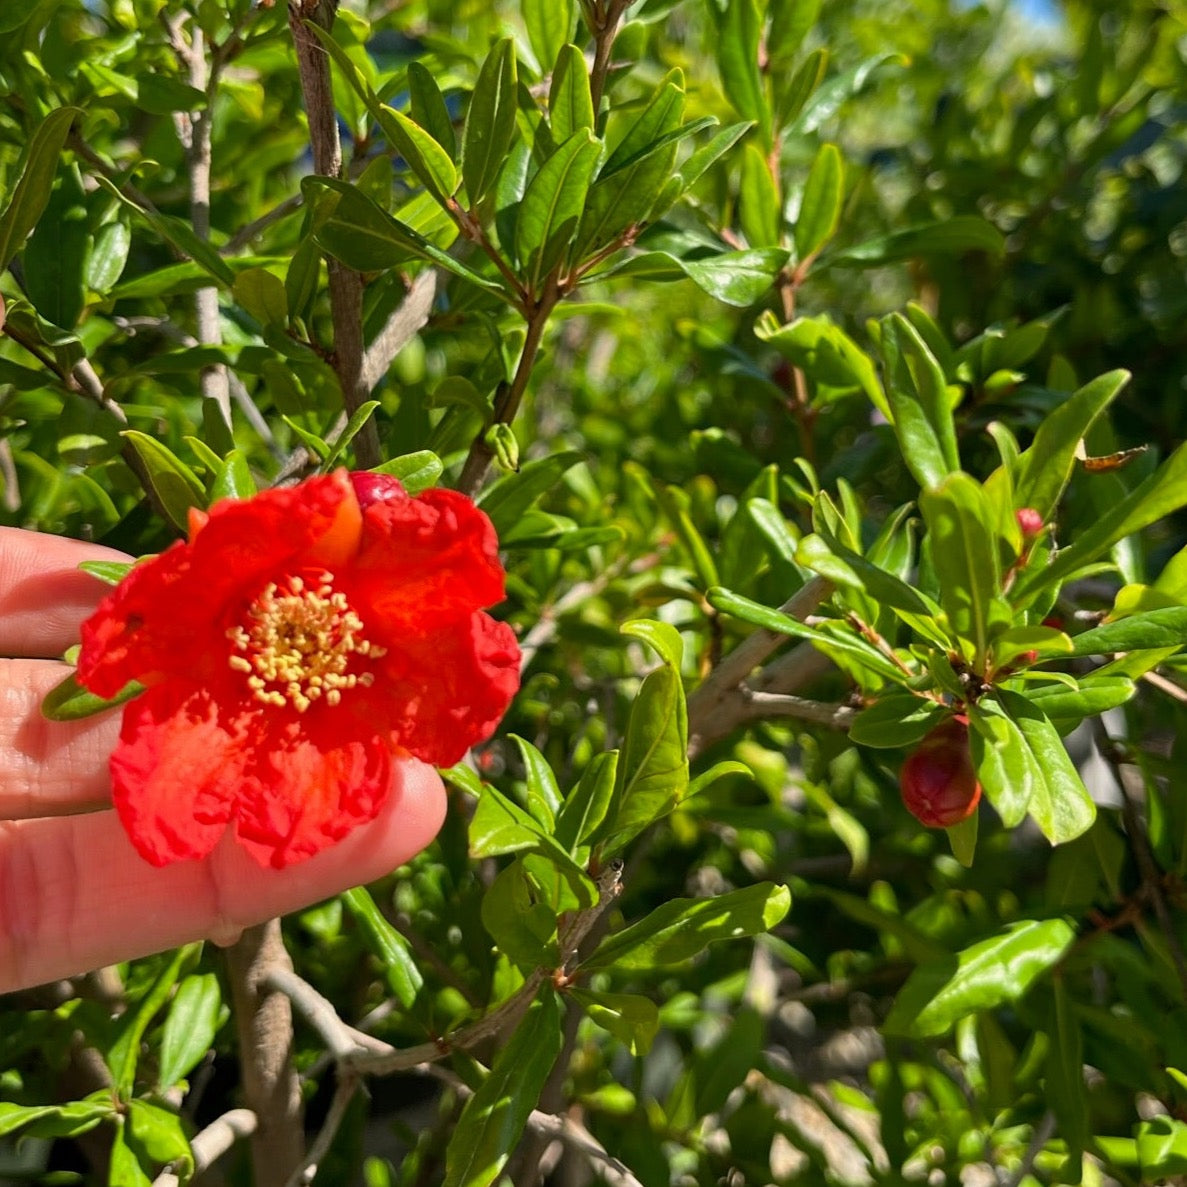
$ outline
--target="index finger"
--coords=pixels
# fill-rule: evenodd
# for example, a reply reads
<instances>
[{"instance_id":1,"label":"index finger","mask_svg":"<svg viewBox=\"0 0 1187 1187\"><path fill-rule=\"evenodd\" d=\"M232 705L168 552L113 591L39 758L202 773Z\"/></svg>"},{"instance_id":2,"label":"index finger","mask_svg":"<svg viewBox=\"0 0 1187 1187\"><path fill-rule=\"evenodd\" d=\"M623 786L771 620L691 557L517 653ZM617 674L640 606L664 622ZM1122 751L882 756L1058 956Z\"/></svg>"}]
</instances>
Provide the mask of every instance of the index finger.
<instances>
[{"instance_id":1,"label":"index finger","mask_svg":"<svg viewBox=\"0 0 1187 1187\"><path fill-rule=\"evenodd\" d=\"M0 527L0 655L19 657L56 657L78 641L80 623L92 613L105 592L105 586L97 579L77 568L84 561L129 561L129 556L107 547L16 528Z\"/></svg>"}]
</instances>

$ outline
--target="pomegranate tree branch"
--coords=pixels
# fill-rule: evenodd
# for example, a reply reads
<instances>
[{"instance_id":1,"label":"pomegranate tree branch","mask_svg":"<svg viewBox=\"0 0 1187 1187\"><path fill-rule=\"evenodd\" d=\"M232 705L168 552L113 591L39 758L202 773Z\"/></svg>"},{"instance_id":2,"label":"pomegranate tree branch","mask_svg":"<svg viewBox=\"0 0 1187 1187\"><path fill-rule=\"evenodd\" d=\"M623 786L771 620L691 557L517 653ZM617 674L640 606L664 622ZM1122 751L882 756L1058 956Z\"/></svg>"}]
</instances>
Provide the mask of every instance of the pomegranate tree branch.
<instances>
[{"instance_id":1,"label":"pomegranate tree branch","mask_svg":"<svg viewBox=\"0 0 1187 1187\"><path fill-rule=\"evenodd\" d=\"M252 1157L255 1187L283 1187L303 1162L304 1149L300 1084L293 1061L292 1005L288 996L269 985L270 970L293 970L283 942L279 920L275 919L246 931L226 954L246 1104L258 1119L258 1127L252 1136Z\"/></svg>"},{"instance_id":2,"label":"pomegranate tree branch","mask_svg":"<svg viewBox=\"0 0 1187 1187\"><path fill-rule=\"evenodd\" d=\"M306 108L315 174L338 179L344 175L341 147L333 101L329 58L308 25L313 24L329 32L338 8L338 0L289 0L289 22L297 58L301 87ZM362 315L363 282L361 275L331 256L327 261L329 293L334 336L333 363L348 416L352 414L370 397L363 370L364 350ZM360 469L370 469L380 463L378 434L374 422L369 420L352 442Z\"/></svg>"}]
</instances>

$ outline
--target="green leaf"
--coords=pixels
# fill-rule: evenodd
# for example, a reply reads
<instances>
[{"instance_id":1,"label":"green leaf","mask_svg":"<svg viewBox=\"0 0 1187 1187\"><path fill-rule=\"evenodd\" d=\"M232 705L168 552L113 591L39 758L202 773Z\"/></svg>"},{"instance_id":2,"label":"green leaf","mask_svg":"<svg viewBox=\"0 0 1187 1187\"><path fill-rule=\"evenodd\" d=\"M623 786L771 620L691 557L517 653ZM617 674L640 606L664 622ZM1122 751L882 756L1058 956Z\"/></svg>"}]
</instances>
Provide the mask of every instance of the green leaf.
<instances>
[{"instance_id":1,"label":"green leaf","mask_svg":"<svg viewBox=\"0 0 1187 1187\"><path fill-rule=\"evenodd\" d=\"M542 74L547 74L555 62L559 70L559 60L574 32L576 19L576 6L573 0L523 0L521 10L531 46Z\"/></svg>"},{"instance_id":2,"label":"green leaf","mask_svg":"<svg viewBox=\"0 0 1187 1187\"><path fill-rule=\"evenodd\" d=\"M211 503L224 498L244 499L256 494L258 489L243 451L237 449L229 452L221 462L215 474L210 488L209 497Z\"/></svg>"},{"instance_id":3,"label":"green leaf","mask_svg":"<svg viewBox=\"0 0 1187 1187\"><path fill-rule=\"evenodd\" d=\"M897 365L892 365L888 354L888 391L893 421L908 468L924 488L936 485L947 475L961 469L952 410L944 375L936 358L914 325L897 312L883 322L884 335L897 347Z\"/></svg>"},{"instance_id":4,"label":"green leaf","mask_svg":"<svg viewBox=\"0 0 1187 1187\"><path fill-rule=\"evenodd\" d=\"M1045 787L1045 777L1017 724L997 700L987 697L966 707L972 728L969 735L971 756L978 780L1007 828L1014 828L1023 820L1033 801Z\"/></svg>"},{"instance_id":5,"label":"green leaf","mask_svg":"<svg viewBox=\"0 0 1187 1187\"><path fill-rule=\"evenodd\" d=\"M576 451L564 451L523 464L518 472L499 479L484 491L476 501L491 520L500 538L509 531L535 502L562 478L565 472L582 460L582 454Z\"/></svg>"},{"instance_id":6,"label":"green leaf","mask_svg":"<svg viewBox=\"0 0 1187 1187\"><path fill-rule=\"evenodd\" d=\"M1056 407L1040 424L1031 445L1019 458L1015 468L1014 486L1016 507L1037 510L1045 522L1052 516L1075 466L1077 448L1100 416L1128 382L1130 373L1118 369L1094 379Z\"/></svg>"},{"instance_id":7,"label":"green leaf","mask_svg":"<svg viewBox=\"0 0 1187 1187\"><path fill-rule=\"evenodd\" d=\"M200 950L201 944L190 944L176 950L143 997L122 1020L119 1036L103 1056L112 1073L116 1090L124 1098L131 1095L143 1037L150 1023L169 999L184 964Z\"/></svg>"},{"instance_id":8,"label":"green leaf","mask_svg":"<svg viewBox=\"0 0 1187 1187\"><path fill-rule=\"evenodd\" d=\"M482 276L437 247L413 229L395 219L354 186L332 178L309 176L301 181L308 202L316 202L318 191L331 191L337 196L314 233L315 242L324 250L358 271L369 272L396 267L415 258L426 259L479 287L507 299L504 290L495 280Z\"/></svg>"},{"instance_id":9,"label":"green leaf","mask_svg":"<svg viewBox=\"0 0 1187 1187\"><path fill-rule=\"evenodd\" d=\"M1004 934L979 942L951 957L921 965L908 978L882 1028L886 1034L914 1037L942 1036L958 1021L969 1014L1019 1000L1039 976L1054 966L1068 950L1076 937L1073 928L1062 918L1042 921L1026 920L1011 925Z\"/></svg>"},{"instance_id":10,"label":"green leaf","mask_svg":"<svg viewBox=\"0 0 1187 1187\"><path fill-rule=\"evenodd\" d=\"M88 561L80 563L79 568L109 585L118 585L131 569L135 562Z\"/></svg>"},{"instance_id":11,"label":"green leaf","mask_svg":"<svg viewBox=\"0 0 1187 1187\"><path fill-rule=\"evenodd\" d=\"M769 150L772 143L772 115L759 65L759 47L763 29L763 14L757 0L731 0L723 9L712 3L709 8L716 21L716 54L724 92L728 100L743 118L757 123L764 147Z\"/></svg>"},{"instance_id":12,"label":"green leaf","mask_svg":"<svg viewBox=\"0 0 1187 1187\"><path fill-rule=\"evenodd\" d=\"M232 293L237 303L265 328L276 328L282 330L287 324L289 315L288 300L284 281L266 268L249 268L239 274L232 285Z\"/></svg>"},{"instance_id":13,"label":"green leaf","mask_svg":"<svg viewBox=\"0 0 1187 1187\"><path fill-rule=\"evenodd\" d=\"M719 578L712 554L703 537L692 521L689 496L681 487L653 481L653 487L658 502L687 552L700 588L706 589L719 583Z\"/></svg>"},{"instance_id":14,"label":"green leaf","mask_svg":"<svg viewBox=\"0 0 1187 1187\"><path fill-rule=\"evenodd\" d=\"M462 149L462 172L471 208L476 206L492 188L505 161L515 133L517 102L517 73L513 38L504 38L495 45L483 63L468 108L464 127Z\"/></svg>"},{"instance_id":15,"label":"green leaf","mask_svg":"<svg viewBox=\"0 0 1187 1187\"><path fill-rule=\"evenodd\" d=\"M25 293L40 315L53 324L68 329L75 327L84 304L87 259L91 243L85 192L78 166L71 164L62 170L35 228L25 244L22 258Z\"/></svg>"},{"instance_id":16,"label":"green leaf","mask_svg":"<svg viewBox=\"0 0 1187 1187\"><path fill-rule=\"evenodd\" d=\"M826 143L821 145L814 160L805 183L799 214L794 227L794 239L798 260L802 266L815 257L835 233L839 221L844 192L844 164L837 145Z\"/></svg>"},{"instance_id":17,"label":"green leaf","mask_svg":"<svg viewBox=\"0 0 1187 1187\"><path fill-rule=\"evenodd\" d=\"M190 975L181 981L177 988L162 1030L157 1078L159 1088L167 1089L179 1083L204 1057L213 1044L223 1017L223 1005L217 976L212 973Z\"/></svg>"},{"instance_id":18,"label":"green leaf","mask_svg":"<svg viewBox=\"0 0 1187 1187\"><path fill-rule=\"evenodd\" d=\"M1067 1182L1080 1182L1082 1177L1082 1157L1089 1135L1088 1097L1084 1080L1084 1042L1079 1020L1063 979L1057 976L1053 981L1054 1024L1049 1031L1050 1044L1046 1064L1045 1097L1057 1120L1060 1135L1067 1143L1069 1165L1064 1169Z\"/></svg>"},{"instance_id":19,"label":"green leaf","mask_svg":"<svg viewBox=\"0 0 1187 1187\"><path fill-rule=\"evenodd\" d=\"M588 72L584 55L576 45L566 44L559 51L552 74L549 96L549 120L554 139L559 143L565 142L581 129L594 130L595 119ZM560 8L551 0L535 0L545 8Z\"/></svg>"},{"instance_id":20,"label":"green leaf","mask_svg":"<svg viewBox=\"0 0 1187 1187\"><path fill-rule=\"evenodd\" d=\"M195 233L190 223L179 217L162 214L154 210L145 209L129 198L112 182L100 173L93 176L96 182L142 222L149 226L161 239L192 259L201 269L222 285L228 287L234 283L235 272L222 258L214 247Z\"/></svg>"},{"instance_id":21,"label":"green leaf","mask_svg":"<svg viewBox=\"0 0 1187 1187\"><path fill-rule=\"evenodd\" d=\"M771 293L776 278L789 259L789 253L784 249L768 248L725 252L698 259L684 259L663 251L648 252L633 257L610 272L600 273L600 277L640 276L655 280L669 280L687 277L716 299L736 307L747 307Z\"/></svg>"},{"instance_id":22,"label":"green leaf","mask_svg":"<svg viewBox=\"0 0 1187 1187\"><path fill-rule=\"evenodd\" d=\"M23 167L8 204L0 218L0 271L7 267L39 220L49 201L61 154L73 122L82 112L78 107L63 107L49 113L30 138Z\"/></svg>"},{"instance_id":23,"label":"green leaf","mask_svg":"<svg viewBox=\"0 0 1187 1187\"><path fill-rule=\"evenodd\" d=\"M77 1136L116 1116L116 1103L108 1092L105 1099L89 1099L62 1105L22 1105L0 1101L0 1137L28 1128L30 1136L45 1138Z\"/></svg>"},{"instance_id":24,"label":"green leaf","mask_svg":"<svg viewBox=\"0 0 1187 1187\"><path fill-rule=\"evenodd\" d=\"M405 115L387 106L380 106L380 124L386 137L404 158L414 173L442 206L447 206L459 184L458 173L448 152L435 140L431 134Z\"/></svg>"},{"instance_id":25,"label":"green leaf","mask_svg":"<svg viewBox=\"0 0 1187 1187\"><path fill-rule=\"evenodd\" d=\"M182 1120L178 1115L168 1109L141 1099L133 1099L128 1102L126 1127L124 1137L129 1147L136 1153L142 1169L149 1168L153 1170L164 1164L170 1165L178 1175L188 1178L193 1168L193 1158Z\"/></svg>"},{"instance_id":26,"label":"green leaf","mask_svg":"<svg viewBox=\"0 0 1187 1187\"><path fill-rule=\"evenodd\" d=\"M807 640L818 646L827 654L832 651L851 656L867 668L897 682L902 682L903 673L872 645L850 633L842 633L810 627L787 615L727 590L716 588L708 591L707 599L716 609L777 633Z\"/></svg>"},{"instance_id":27,"label":"green leaf","mask_svg":"<svg viewBox=\"0 0 1187 1187\"><path fill-rule=\"evenodd\" d=\"M435 485L443 472L444 467L440 458L430 450L421 450L394 458L376 467L373 472L391 475L399 480L409 494L414 495Z\"/></svg>"},{"instance_id":28,"label":"green leaf","mask_svg":"<svg viewBox=\"0 0 1187 1187\"><path fill-rule=\"evenodd\" d=\"M1172 606L1135 614L1091 629L1074 637L1072 654L1076 656L1107 655L1115 653L1157 648L1181 648L1187 644L1187 607Z\"/></svg>"},{"instance_id":29,"label":"green leaf","mask_svg":"<svg viewBox=\"0 0 1187 1187\"><path fill-rule=\"evenodd\" d=\"M1187 1174L1187 1123L1177 1118L1166 1116L1157 1116L1138 1123L1136 1134L1137 1152L1143 1182L1168 1179Z\"/></svg>"},{"instance_id":30,"label":"green leaf","mask_svg":"<svg viewBox=\"0 0 1187 1187\"><path fill-rule=\"evenodd\" d=\"M106 1182L108 1187L151 1187L151 1180L147 1171L141 1164L140 1158L128 1142L128 1128L126 1118L121 1115L117 1124L112 1142Z\"/></svg>"},{"instance_id":31,"label":"green leaf","mask_svg":"<svg viewBox=\"0 0 1187 1187\"><path fill-rule=\"evenodd\" d=\"M849 726L849 737L852 742L874 748L897 748L911 746L919 741L947 715L947 710L935 701L902 691L891 691L855 716Z\"/></svg>"},{"instance_id":32,"label":"green leaf","mask_svg":"<svg viewBox=\"0 0 1187 1187\"><path fill-rule=\"evenodd\" d=\"M522 861L517 860L498 874L483 897L481 907L481 922L501 951L522 971L526 973L556 960L555 946L552 942L556 932L556 918L546 903L540 900Z\"/></svg>"},{"instance_id":33,"label":"green leaf","mask_svg":"<svg viewBox=\"0 0 1187 1187\"><path fill-rule=\"evenodd\" d=\"M1129 701L1137 692L1135 682L1128 677L1102 675L1082 679L1076 689L1069 689L1059 684L1029 688L1025 694L1026 698L1050 719L1061 734L1066 734L1086 717L1095 716Z\"/></svg>"},{"instance_id":34,"label":"green leaf","mask_svg":"<svg viewBox=\"0 0 1187 1187\"><path fill-rule=\"evenodd\" d=\"M612 805L617 778L618 750L613 750L595 755L583 772L575 788L569 793L557 814L554 836L561 845L572 853L594 835Z\"/></svg>"},{"instance_id":35,"label":"green leaf","mask_svg":"<svg viewBox=\"0 0 1187 1187\"><path fill-rule=\"evenodd\" d=\"M544 278L561 259L576 234L601 148L600 144L588 128L578 128L544 163L530 182L520 205L516 222L515 245L524 284L530 292L537 292Z\"/></svg>"},{"instance_id":36,"label":"green leaf","mask_svg":"<svg viewBox=\"0 0 1187 1187\"><path fill-rule=\"evenodd\" d=\"M551 831L562 802L555 776L548 762L536 747L522 737L513 734L509 735L518 747L526 772L528 811L540 826Z\"/></svg>"},{"instance_id":37,"label":"green leaf","mask_svg":"<svg viewBox=\"0 0 1187 1187\"><path fill-rule=\"evenodd\" d=\"M144 691L144 686L135 681L130 681L114 697L107 699L97 696L84 688L78 683L74 673L70 673L44 696L41 706L41 713L49 721L77 721L121 705Z\"/></svg>"},{"instance_id":38,"label":"green leaf","mask_svg":"<svg viewBox=\"0 0 1187 1187\"><path fill-rule=\"evenodd\" d=\"M392 925L374 901L366 887L359 886L342 893L342 901L358 925L366 945L383 967L388 987L405 1011L411 1009L423 984L423 978L405 939Z\"/></svg>"},{"instance_id":39,"label":"green leaf","mask_svg":"<svg viewBox=\"0 0 1187 1187\"><path fill-rule=\"evenodd\" d=\"M206 504L206 491L196 475L161 442L137 430L124 430L120 435L126 440L137 455L145 469L148 486L172 524L184 533L188 525L188 512L191 507L202 509Z\"/></svg>"},{"instance_id":40,"label":"green leaf","mask_svg":"<svg viewBox=\"0 0 1187 1187\"><path fill-rule=\"evenodd\" d=\"M637 994L600 992L572 989L569 994L584 1010L592 1021L624 1043L632 1056L646 1055L659 1028L659 1009L652 1000Z\"/></svg>"},{"instance_id":41,"label":"green leaf","mask_svg":"<svg viewBox=\"0 0 1187 1187\"><path fill-rule=\"evenodd\" d=\"M1065 548L1059 550L1048 565L1028 567L1020 576L1010 595L1016 603L1035 595L1038 591L1095 561L1119 541L1170 515L1187 504L1187 445L1181 445L1161 466L1118 503L1105 512L1082 532Z\"/></svg>"},{"instance_id":42,"label":"green leaf","mask_svg":"<svg viewBox=\"0 0 1187 1187\"><path fill-rule=\"evenodd\" d=\"M377 400L368 400L359 406L351 415L346 425L331 446L329 454L322 463L323 472L328 472L334 468L350 443L358 434L381 403Z\"/></svg>"},{"instance_id":43,"label":"green leaf","mask_svg":"<svg viewBox=\"0 0 1187 1187\"><path fill-rule=\"evenodd\" d=\"M457 146L453 123L444 98L431 73L420 62L414 61L408 65L408 80L411 117L452 159L456 156Z\"/></svg>"},{"instance_id":44,"label":"green leaf","mask_svg":"<svg viewBox=\"0 0 1187 1187\"><path fill-rule=\"evenodd\" d=\"M778 247L780 242L783 222L782 206L778 187L767 156L754 142L743 145L740 170L738 212L739 224L748 244L754 248Z\"/></svg>"},{"instance_id":45,"label":"green leaf","mask_svg":"<svg viewBox=\"0 0 1187 1187\"><path fill-rule=\"evenodd\" d=\"M788 362L804 371L810 379L834 388L860 388L888 420L892 419L889 403L880 383L874 362L843 329L833 324L827 315L800 317L782 326L769 310L761 315L755 328L755 335L775 348Z\"/></svg>"},{"instance_id":46,"label":"green leaf","mask_svg":"<svg viewBox=\"0 0 1187 1187\"><path fill-rule=\"evenodd\" d=\"M559 1009L554 991L547 985L495 1059L489 1074L462 1110L447 1147L444 1187L491 1187L520 1138L561 1049L562 1035Z\"/></svg>"},{"instance_id":47,"label":"green leaf","mask_svg":"<svg viewBox=\"0 0 1187 1187\"><path fill-rule=\"evenodd\" d=\"M1005 242L1000 232L991 224L978 216L956 216L880 236L830 256L828 260L829 265L873 267L908 259L938 255L963 254L969 251L982 251L995 255L1003 254Z\"/></svg>"},{"instance_id":48,"label":"green leaf","mask_svg":"<svg viewBox=\"0 0 1187 1187\"><path fill-rule=\"evenodd\" d=\"M776 112L779 123L784 126L797 120L808 101L822 84L827 73L829 62L829 51L822 47L818 47L808 54L796 70L785 74L786 82L781 84L777 79L776 84L779 88L776 94Z\"/></svg>"},{"instance_id":49,"label":"green leaf","mask_svg":"<svg viewBox=\"0 0 1187 1187\"><path fill-rule=\"evenodd\" d=\"M984 672L993 628L1009 619L998 598L1001 582L999 555L992 529L992 511L982 486L969 476L959 472L948 475L938 486L921 493L920 507L927 525L933 563L940 582L940 601L955 632L973 645L969 657L976 672Z\"/></svg>"},{"instance_id":50,"label":"green leaf","mask_svg":"<svg viewBox=\"0 0 1187 1187\"><path fill-rule=\"evenodd\" d=\"M1023 696L1002 688L998 693L1002 704L1015 720L1043 775L1030 803L1030 813L1053 845L1072 840L1090 827L1096 816L1095 805L1055 728L1042 712Z\"/></svg>"},{"instance_id":51,"label":"green leaf","mask_svg":"<svg viewBox=\"0 0 1187 1187\"><path fill-rule=\"evenodd\" d=\"M791 895L787 887L768 883L761 883L716 897L703 899L674 899L662 905L642 920L607 938L581 967L583 972L612 967L621 970L647 969L680 963L695 956L711 943L750 936L770 930L783 919L790 907Z\"/></svg>"}]
</instances>

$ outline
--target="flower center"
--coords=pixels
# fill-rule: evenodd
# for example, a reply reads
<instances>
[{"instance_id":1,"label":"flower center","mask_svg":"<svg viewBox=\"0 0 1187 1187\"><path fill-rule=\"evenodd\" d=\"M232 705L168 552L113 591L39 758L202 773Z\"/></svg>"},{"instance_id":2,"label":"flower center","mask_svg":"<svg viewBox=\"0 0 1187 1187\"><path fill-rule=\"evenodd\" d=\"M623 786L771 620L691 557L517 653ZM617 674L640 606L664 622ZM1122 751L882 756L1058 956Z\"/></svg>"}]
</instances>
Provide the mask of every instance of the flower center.
<instances>
[{"instance_id":1,"label":"flower center","mask_svg":"<svg viewBox=\"0 0 1187 1187\"><path fill-rule=\"evenodd\" d=\"M230 628L226 633L235 649L228 662L232 669L245 674L254 699L276 707L290 705L302 714L319 698L332 706L339 704L343 690L373 684L373 673L349 671L354 657L376 659L386 654L386 650L363 637L364 625L343 594L332 587L333 575L324 571L308 582L300 576L289 576L280 583L269 583L247 610L247 623Z\"/></svg>"}]
</instances>

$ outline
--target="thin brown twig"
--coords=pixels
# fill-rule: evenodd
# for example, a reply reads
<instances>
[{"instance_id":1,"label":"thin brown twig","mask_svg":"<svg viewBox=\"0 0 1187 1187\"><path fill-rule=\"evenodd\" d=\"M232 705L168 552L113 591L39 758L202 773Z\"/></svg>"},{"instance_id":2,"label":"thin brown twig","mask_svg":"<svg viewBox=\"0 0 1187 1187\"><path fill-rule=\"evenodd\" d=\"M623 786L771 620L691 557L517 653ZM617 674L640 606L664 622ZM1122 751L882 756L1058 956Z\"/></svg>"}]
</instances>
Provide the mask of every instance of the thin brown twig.
<instances>
[{"instance_id":1,"label":"thin brown twig","mask_svg":"<svg viewBox=\"0 0 1187 1187\"><path fill-rule=\"evenodd\" d=\"M322 1161L328 1153L346 1115L348 1108L362 1085L361 1077L347 1070L341 1070L339 1074L335 1091L325 1119L301 1166L297 1168L289 1178L286 1187L297 1187L312 1182Z\"/></svg>"}]
</instances>

